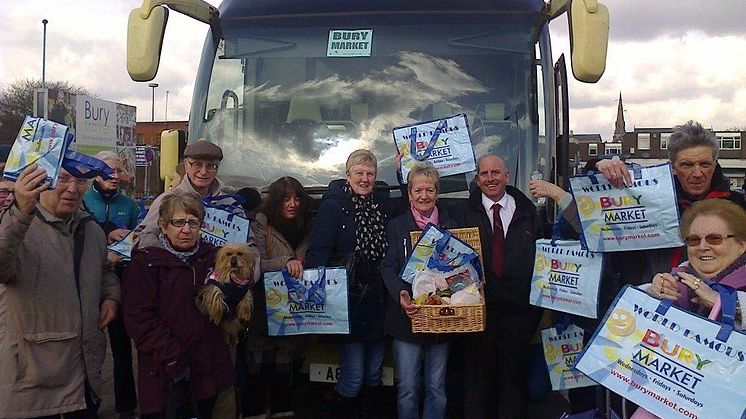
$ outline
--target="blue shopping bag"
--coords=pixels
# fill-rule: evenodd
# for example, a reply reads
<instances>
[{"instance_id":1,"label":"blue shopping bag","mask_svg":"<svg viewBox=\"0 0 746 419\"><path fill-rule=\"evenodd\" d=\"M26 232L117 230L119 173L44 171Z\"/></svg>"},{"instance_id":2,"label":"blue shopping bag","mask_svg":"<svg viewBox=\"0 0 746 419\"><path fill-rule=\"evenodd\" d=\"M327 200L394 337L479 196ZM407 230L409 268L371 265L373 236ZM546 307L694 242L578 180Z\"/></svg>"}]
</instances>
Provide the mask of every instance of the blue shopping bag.
<instances>
[{"instance_id":1,"label":"blue shopping bag","mask_svg":"<svg viewBox=\"0 0 746 419\"><path fill-rule=\"evenodd\" d=\"M646 167L634 164L629 166L633 175L632 185L620 188L613 187L603 175L589 174L570 178L571 190L575 199L582 230L581 240L583 247L594 252L608 252L678 247L683 246L683 242L679 234L679 217L674 184L670 163Z\"/></svg>"},{"instance_id":2,"label":"blue shopping bag","mask_svg":"<svg viewBox=\"0 0 746 419\"><path fill-rule=\"evenodd\" d=\"M203 198L203 202L205 207L205 216L200 233L202 239L216 246L221 246L227 243L248 243L250 232L250 221L242 215L244 211L240 204L244 198L230 194L216 196Z\"/></svg>"},{"instance_id":3,"label":"blue shopping bag","mask_svg":"<svg viewBox=\"0 0 746 419\"><path fill-rule=\"evenodd\" d=\"M569 324L565 327L558 325L541 331L542 344L544 349L544 356L549 374L552 390L564 390L595 385L595 382L576 369L575 362L583 347L583 339L584 333L583 329L573 324Z\"/></svg>"},{"instance_id":4,"label":"blue shopping bag","mask_svg":"<svg viewBox=\"0 0 746 419\"><path fill-rule=\"evenodd\" d=\"M73 135L67 126L41 118L26 116L9 154L3 174L4 178L15 181L26 168L34 164L46 171L50 189L55 189L64 156L73 139Z\"/></svg>"},{"instance_id":5,"label":"blue shopping bag","mask_svg":"<svg viewBox=\"0 0 746 419\"><path fill-rule=\"evenodd\" d=\"M426 161L433 165L441 177L446 176L471 172L476 170L476 163L470 135L468 122L465 114L458 114L445 118L399 127L393 129L394 142L398 152L403 154L401 165L402 176L406 184L408 172L419 162Z\"/></svg>"},{"instance_id":6,"label":"blue shopping bag","mask_svg":"<svg viewBox=\"0 0 746 419\"><path fill-rule=\"evenodd\" d=\"M663 302L634 287L627 285L620 292L576 364L576 368L603 386L658 416L664 418L704 418L741 419L746 413L746 334L733 330L733 316L735 312L735 289L725 286L713 286L720 292L723 310L723 324L671 305L671 301Z\"/></svg>"},{"instance_id":7,"label":"blue shopping bag","mask_svg":"<svg viewBox=\"0 0 746 419\"><path fill-rule=\"evenodd\" d=\"M603 268L603 254L593 252L583 249L579 240L563 240L559 238L563 218L561 216L554 226L552 239L540 239L536 241L536 253L529 299L530 304L540 307L591 318L598 318L598 299L601 279Z\"/></svg>"},{"instance_id":8,"label":"blue shopping bag","mask_svg":"<svg viewBox=\"0 0 746 419\"><path fill-rule=\"evenodd\" d=\"M479 256L475 250L465 242L456 237L452 233L429 222L424 228L407 261L400 274L400 278L411 285L417 273L426 269L433 269L442 272L448 272L470 263L477 272L478 278L482 278L482 270Z\"/></svg>"},{"instance_id":9,"label":"blue shopping bag","mask_svg":"<svg viewBox=\"0 0 746 419\"><path fill-rule=\"evenodd\" d=\"M267 328L269 336L280 336L310 334L350 334L350 328L346 269L342 267L326 268L304 269L303 278L291 278L286 270L265 272L263 277L266 300Z\"/></svg>"}]
</instances>

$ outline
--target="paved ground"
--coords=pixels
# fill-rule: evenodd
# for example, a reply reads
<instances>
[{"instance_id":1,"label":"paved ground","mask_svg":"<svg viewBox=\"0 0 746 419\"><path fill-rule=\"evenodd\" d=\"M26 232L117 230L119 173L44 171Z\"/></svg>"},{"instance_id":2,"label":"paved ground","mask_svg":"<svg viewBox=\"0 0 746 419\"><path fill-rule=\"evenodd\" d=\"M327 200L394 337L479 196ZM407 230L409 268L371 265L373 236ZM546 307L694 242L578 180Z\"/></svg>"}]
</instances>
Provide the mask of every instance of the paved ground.
<instances>
[{"instance_id":1,"label":"paved ground","mask_svg":"<svg viewBox=\"0 0 746 419\"><path fill-rule=\"evenodd\" d=\"M299 389L297 400L298 405L296 418L322 419L330 417L329 407L331 406L332 384L312 383L308 382ZM545 398L530 405L529 417L533 419L558 419L568 406L564 398L557 392L551 392ZM114 408L114 398L111 353L109 349L103 373L104 379L103 402L98 414L101 419L114 419L118 417ZM378 416L382 418L396 418L394 387L386 387L380 399L379 405L381 409ZM451 402L448 411L448 418L453 419L460 418L461 406Z\"/></svg>"}]
</instances>

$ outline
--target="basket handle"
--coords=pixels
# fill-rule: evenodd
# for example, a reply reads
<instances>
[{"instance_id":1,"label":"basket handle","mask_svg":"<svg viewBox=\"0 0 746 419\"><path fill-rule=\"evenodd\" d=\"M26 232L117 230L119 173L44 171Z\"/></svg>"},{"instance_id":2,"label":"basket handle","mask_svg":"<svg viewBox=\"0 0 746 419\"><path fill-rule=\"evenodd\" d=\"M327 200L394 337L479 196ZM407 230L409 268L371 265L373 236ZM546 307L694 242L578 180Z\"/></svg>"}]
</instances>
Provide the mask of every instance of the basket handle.
<instances>
[{"instance_id":1,"label":"basket handle","mask_svg":"<svg viewBox=\"0 0 746 419\"><path fill-rule=\"evenodd\" d=\"M438 310L436 315L431 315L428 317L437 318L443 317L458 318L462 318L465 316L456 314L456 310L450 307L446 306L445 306L443 307L442 307Z\"/></svg>"}]
</instances>

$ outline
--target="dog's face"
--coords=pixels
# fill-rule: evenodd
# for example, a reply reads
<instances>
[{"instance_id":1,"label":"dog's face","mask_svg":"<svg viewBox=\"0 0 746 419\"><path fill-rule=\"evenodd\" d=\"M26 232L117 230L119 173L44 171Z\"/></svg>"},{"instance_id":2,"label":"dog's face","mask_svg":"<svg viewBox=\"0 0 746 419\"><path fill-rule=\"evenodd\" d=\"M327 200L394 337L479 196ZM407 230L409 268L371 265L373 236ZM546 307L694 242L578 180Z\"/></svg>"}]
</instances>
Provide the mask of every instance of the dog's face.
<instances>
[{"instance_id":1,"label":"dog's face","mask_svg":"<svg viewBox=\"0 0 746 419\"><path fill-rule=\"evenodd\" d=\"M256 260L255 252L252 252L248 245L244 244L230 243L222 247L218 252L216 259L215 268L218 278L222 282L227 283L232 277L243 278L249 278L253 276L254 267Z\"/></svg>"}]
</instances>

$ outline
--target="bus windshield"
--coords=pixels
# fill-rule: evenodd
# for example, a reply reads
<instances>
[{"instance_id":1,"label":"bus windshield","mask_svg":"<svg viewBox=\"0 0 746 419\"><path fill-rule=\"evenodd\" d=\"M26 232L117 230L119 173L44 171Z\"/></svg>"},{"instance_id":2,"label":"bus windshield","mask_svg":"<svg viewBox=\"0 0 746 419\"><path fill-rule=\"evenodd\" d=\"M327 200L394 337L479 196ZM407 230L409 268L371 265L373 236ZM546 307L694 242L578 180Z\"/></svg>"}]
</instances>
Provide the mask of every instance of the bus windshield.
<instances>
[{"instance_id":1,"label":"bus windshield","mask_svg":"<svg viewBox=\"0 0 746 419\"><path fill-rule=\"evenodd\" d=\"M379 159L378 179L395 186L393 128L463 113L467 116L476 157L490 152L503 156L511 173L511 183L525 185L532 171L545 169L540 167L536 89L535 22L530 15L512 15L451 19L445 16L401 16L344 18L316 18L307 20L227 19L221 22L222 38L214 45L209 34L197 82L190 124L190 142L204 137L222 146L225 157L220 169L220 178L231 187L252 186L262 188L282 176L293 176L306 186L326 186L330 181L344 176L347 154L360 147L372 150ZM363 29L370 32L370 51L362 56L348 57L330 56L330 30ZM457 195L463 195L474 173L458 177L449 190Z\"/></svg>"}]
</instances>

